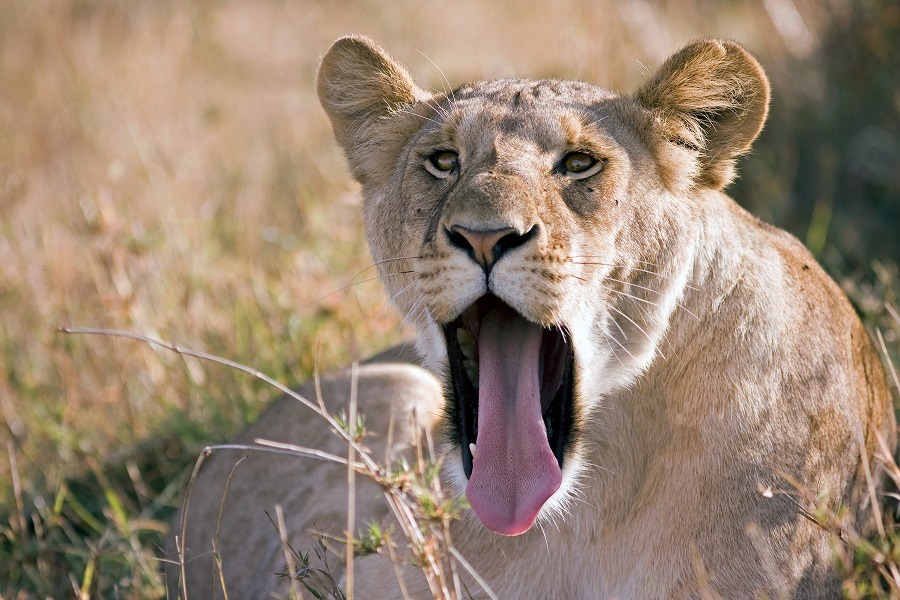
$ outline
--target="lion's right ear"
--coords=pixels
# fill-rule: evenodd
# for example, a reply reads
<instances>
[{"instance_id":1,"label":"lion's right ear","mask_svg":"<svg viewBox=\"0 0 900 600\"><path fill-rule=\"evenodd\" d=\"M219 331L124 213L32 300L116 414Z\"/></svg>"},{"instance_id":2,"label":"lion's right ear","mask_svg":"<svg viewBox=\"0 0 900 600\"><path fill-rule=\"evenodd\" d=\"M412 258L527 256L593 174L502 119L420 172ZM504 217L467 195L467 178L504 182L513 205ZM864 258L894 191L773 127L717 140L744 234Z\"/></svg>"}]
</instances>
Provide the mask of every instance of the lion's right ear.
<instances>
[{"instance_id":1,"label":"lion's right ear","mask_svg":"<svg viewBox=\"0 0 900 600\"><path fill-rule=\"evenodd\" d=\"M317 89L320 102L330 118L336 139L344 150L354 177L364 185L387 175L386 171L393 163L396 156L385 155L393 149L398 152L411 133L389 119L402 107L430 97L416 85L407 71L369 38L361 36L347 36L337 40L322 58L317 76Z\"/></svg>"},{"instance_id":2,"label":"lion's right ear","mask_svg":"<svg viewBox=\"0 0 900 600\"><path fill-rule=\"evenodd\" d=\"M760 64L737 43L729 40L705 39L690 44L669 58L659 69L653 78L638 90L635 97L638 102L652 111L665 137L693 155L692 165L686 170L693 171L691 178L697 183L718 189L725 187L734 178L736 158L747 152L762 128L768 111L769 83Z\"/></svg>"}]
</instances>

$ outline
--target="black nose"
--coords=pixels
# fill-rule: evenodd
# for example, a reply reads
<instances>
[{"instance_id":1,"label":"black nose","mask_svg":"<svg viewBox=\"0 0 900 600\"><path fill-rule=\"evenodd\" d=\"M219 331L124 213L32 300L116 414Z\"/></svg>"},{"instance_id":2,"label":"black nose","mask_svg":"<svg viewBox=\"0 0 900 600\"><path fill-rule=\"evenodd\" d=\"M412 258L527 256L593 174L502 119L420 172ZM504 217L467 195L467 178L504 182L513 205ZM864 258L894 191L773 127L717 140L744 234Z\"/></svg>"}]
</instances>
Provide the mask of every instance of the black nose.
<instances>
[{"instance_id":1,"label":"black nose","mask_svg":"<svg viewBox=\"0 0 900 600\"><path fill-rule=\"evenodd\" d=\"M484 230L476 230L454 225L445 231L451 244L458 248L467 252L472 259L481 265L485 272L489 273L492 267L506 252L522 245L534 236L537 230L537 226L532 226L526 233L520 233L512 227Z\"/></svg>"}]
</instances>

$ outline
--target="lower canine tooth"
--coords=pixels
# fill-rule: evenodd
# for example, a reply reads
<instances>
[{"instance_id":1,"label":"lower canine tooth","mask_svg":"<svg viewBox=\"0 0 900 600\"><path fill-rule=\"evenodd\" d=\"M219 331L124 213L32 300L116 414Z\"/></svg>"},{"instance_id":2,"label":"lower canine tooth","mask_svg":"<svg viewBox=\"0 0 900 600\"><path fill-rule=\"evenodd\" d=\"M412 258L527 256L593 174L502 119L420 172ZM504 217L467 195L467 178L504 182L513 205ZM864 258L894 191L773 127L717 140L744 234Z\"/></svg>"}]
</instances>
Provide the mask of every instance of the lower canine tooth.
<instances>
[{"instance_id":1,"label":"lower canine tooth","mask_svg":"<svg viewBox=\"0 0 900 600\"><path fill-rule=\"evenodd\" d=\"M468 359L475 359L477 354L477 344L473 336L465 329L460 327L456 331L456 337L462 354Z\"/></svg>"},{"instance_id":2,"label":"lower canine tooth","mask_svg":"<svg viewBox=\"0 0 900 600\"><path fill-rule=\"evenodd\" d=\"M466 372L470 381L475 388L478 389L479 372L478 365L476 361L472 359L467 359L463 361L463 365Z\"/></svg>"},{"instance_id":3,"label":"lower canine tooth","mask_svg":"<svg viewBox=\"0 0 900 600\"><path fill-rule=\"evenodd\" d=\"M476 451L477 449L475 444L474 443L470 443L469 445L469 449L471 454L473 458L476 456Z\"/></svg>"}]
</instances>

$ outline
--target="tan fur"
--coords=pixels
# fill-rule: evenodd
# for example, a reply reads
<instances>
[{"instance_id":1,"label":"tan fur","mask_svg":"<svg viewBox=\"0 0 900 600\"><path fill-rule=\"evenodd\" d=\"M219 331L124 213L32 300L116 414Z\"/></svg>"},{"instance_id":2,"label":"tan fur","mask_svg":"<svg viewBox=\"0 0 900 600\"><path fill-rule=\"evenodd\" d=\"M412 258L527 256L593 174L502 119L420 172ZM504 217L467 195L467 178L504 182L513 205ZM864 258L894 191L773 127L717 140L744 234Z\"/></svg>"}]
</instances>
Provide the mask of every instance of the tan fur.
<instances>
[{"instance_id":1,"label":"tan fur","mask_svg":"<svg viewBox=\"0 0 900 600\"><path fill-rule=\"evenodd\" d=\"M471 229L536 227L536 236L494 264L489 290L534 323L568 326L576 356L580 430L564 464L563 485L545 506L537 527L513 539L492 534L471 517L458 524L454 538L463 554L502 598L693 598L711 590L727 598L838 597L828 536L801 516L787 493L766 497L759 490L792 490L789 478L814 491L831 508L847 507L847 526L863 527L872 519L860 454L875 468L876 436L895 445L895 423L883 372L868 336L845 296L795 238L752 217L720 191L733 179L735 160L749 149L765 120L770 90L760 65L732 41L700 40L675 53L634 96L619 96L579 82L508 80L467 84L449 93L431 95L418 88L403 68L365 37L338 40L321 61L318 93L365 197L366 230L374 258L378 264L388 294L419 333L417 348L427 369L440 376L448 360L440 328L488 290L482 268L450 242L442 229L456 223ZM285 589L271 574L283 563L275 533L261 512L283 504L295 545L303 548L306 527L343 527L343 470L283 459L255 458L235 470L217 540L231 597L262 597L262 590ZM436 416L442 401L438 382L418 366L368 366L360 390L364 410L384 429L393 396ZM209 549L232 457L215 457L196 484L187 523L189 557ZM281 400L247 434L313 445L329 440L291 401ZM388 559L374 556L359 562L356 579L360 598L399 597ZM599 174L574 182L554 168L571 151L585 151L605 161ZM210 559L196 559L187 568L192 597L211 597L215 581ZM446 179L436 179L422 167L430 153L450 149L459 153L461 169ZM466 484L457 449L448 444L446 477L462 494ZM361 494L361 513L374 517L386 514L375 494ZM337 374L326 386L335 402L347 396L347 374ZM409 573L407 583L416 599L427 595L420 579Z\"/></svg>"}]
</instances>

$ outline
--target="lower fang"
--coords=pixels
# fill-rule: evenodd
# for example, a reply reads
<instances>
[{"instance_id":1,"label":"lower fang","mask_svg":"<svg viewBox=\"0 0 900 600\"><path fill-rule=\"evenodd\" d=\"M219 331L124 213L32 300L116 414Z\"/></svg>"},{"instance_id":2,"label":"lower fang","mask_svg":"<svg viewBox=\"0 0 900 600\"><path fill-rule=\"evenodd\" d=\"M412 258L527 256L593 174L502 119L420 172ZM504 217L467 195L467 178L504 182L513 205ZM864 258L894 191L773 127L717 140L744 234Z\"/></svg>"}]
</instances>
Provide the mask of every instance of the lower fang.
<instances>
[{"instance_id":1,"label":"lower fang","mask_svg":"<svg viewBox=\"0 0 900 600\"><path fill-rule=\"evenodd\" d=\"M477 449L475 444L474 443L470 443L469 445L469 449L471 454L473 458L476 456L476 451Z\"/></svg>"},{"instance_id":2,"label":"lower fang","mask_svg":"<svg viewBox=\"0 0 900 600\"><path fill-rule=\"evenodd\" d=\"M475 359L477 355L477 343L474 337L466 329L459 327L456 332L457 341L461 351L464 356L469 359Z\"/></svg>"},{"instance_id":3,"label":"lower fang","mask_svg":"<svg viewBox=\"0 0 900 600\"><path fill-rule=\"evenodd\" d=\"M470 381L475 388L478 389L479 375L479 371L478 364L475 360L471 359L465 359L463 363L464 368Z\"/></svg>"}]
</instances>

